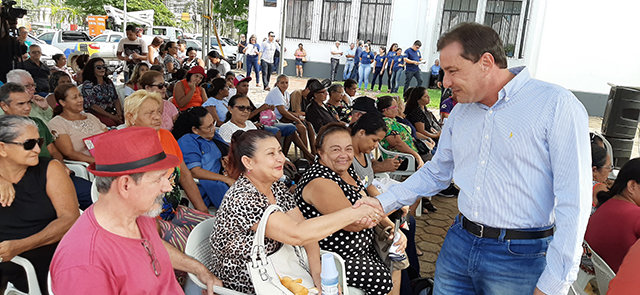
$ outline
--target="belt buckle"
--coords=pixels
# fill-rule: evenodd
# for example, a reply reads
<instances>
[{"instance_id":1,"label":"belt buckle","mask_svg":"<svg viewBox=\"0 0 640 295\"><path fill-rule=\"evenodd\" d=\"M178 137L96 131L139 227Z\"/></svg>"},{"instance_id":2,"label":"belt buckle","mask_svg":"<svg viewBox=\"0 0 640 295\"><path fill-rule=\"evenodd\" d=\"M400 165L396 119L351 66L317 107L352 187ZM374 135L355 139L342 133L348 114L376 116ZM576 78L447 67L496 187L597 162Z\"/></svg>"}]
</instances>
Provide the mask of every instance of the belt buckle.
<instances>
[{"instance_id":1,"label":"belt buckle","mask_svg":"<svg viewBox=\"0 0 640 295\"><path fill-rule=\"evenodd\" d=\"M479 235L476 235L474 234L476 237L483 238L484 229L484 225L482 224L475 224L480 227L480 231Z\"/></svg>"}]
</instances>

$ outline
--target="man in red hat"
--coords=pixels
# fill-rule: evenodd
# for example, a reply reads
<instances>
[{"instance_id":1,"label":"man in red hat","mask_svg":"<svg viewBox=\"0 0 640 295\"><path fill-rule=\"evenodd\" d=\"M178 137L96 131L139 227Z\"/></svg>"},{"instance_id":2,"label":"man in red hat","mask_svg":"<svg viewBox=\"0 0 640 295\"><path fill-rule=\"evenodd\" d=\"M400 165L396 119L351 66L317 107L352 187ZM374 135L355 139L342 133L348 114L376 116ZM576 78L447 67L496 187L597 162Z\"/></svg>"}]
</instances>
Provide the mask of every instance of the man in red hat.
<instances>
[{"instance_id":1,"label":"man in red hat","mask_svg":"<svg viewBox=\"0 0 640 295\"><path fill-rule=\"evenodd\" d=\"M180 163L175 156L165 154L156 133L152 128L140 127L132 127L105 133L86 139L85 141L96 160L88 169L96 176L95 183L100 199L89 207L62 239L55 253L50 269L53 291L57 294L184 294L174 275L174 269L196 274L201 281L207 284L209 294L213 295L213 285L223 285L203 264L184 254L160 238L154 218L160 213L163 194L171 190L169 179L171 169Z\"/></svg>"}]
</instances>

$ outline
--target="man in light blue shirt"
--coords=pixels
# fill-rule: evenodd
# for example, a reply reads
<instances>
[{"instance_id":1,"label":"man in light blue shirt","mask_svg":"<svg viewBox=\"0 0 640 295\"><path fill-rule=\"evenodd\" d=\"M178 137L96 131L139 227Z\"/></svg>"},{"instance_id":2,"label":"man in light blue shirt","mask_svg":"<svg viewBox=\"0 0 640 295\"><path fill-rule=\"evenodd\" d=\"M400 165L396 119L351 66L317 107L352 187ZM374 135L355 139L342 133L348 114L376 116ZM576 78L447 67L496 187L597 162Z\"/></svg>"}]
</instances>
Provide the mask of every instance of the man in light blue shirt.
<instances>
[{"instance_id":1,"label":"man in light blue shirt","mask_svg":"<svg viewBox=\"0 0 640 295\"><path fill-rule=\"evenodd\" d=\"M571 92L559 86L533 79L526 67L507 69L506 56L498 34L488 26L466 23L443 35L438 42L441 64L444 70L444 87L451 88L454 98L458 101L444 127L436 156L410 177L377 197L386 212L414 203L421 196L431 196L448 186L453 178L460 189L458 206L461 213L448 231L436 264L434 294L566 294L571 283L576 279L591 202L591 180L588 117L584 107ZM375 205L377 201L367 198L359 202Z\"/></svg>"},{"instance_id":2,"label":"man in light blue shirt","mask_svg":"<svg viewBox=\"0 0 640 295\"><path fill-rule=\"evenodd\" d=\"M350 78L353 70L354 68L355 63L354 59L356 55L355 43L351 43L349 49L347 49L345 53L346 61L343 73L343 80L346 80Z\"/></svg>"}]
</instances>

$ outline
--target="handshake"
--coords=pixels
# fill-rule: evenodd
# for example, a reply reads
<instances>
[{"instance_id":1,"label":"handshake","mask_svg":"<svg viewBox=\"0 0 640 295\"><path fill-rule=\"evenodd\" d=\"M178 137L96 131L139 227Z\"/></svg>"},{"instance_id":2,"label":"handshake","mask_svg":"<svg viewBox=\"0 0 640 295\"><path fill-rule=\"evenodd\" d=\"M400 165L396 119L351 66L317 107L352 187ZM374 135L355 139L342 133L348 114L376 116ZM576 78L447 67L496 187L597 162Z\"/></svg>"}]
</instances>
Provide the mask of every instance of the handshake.
<instances>
[{"instance_id":1,"label":"handshake","mask_svg":"<svg viewBox=\"0 0 640 295\"><path fill-rule=\"evenodd\" d=\"M386 217L385 213L380 202L376 198L368 197L363 197L354 204L352 208L358 211L362 215L361 219L356 223L361 226L367 228L372 228L376 226L380 221L382 219Z\"/></svg>"}]
</instances>

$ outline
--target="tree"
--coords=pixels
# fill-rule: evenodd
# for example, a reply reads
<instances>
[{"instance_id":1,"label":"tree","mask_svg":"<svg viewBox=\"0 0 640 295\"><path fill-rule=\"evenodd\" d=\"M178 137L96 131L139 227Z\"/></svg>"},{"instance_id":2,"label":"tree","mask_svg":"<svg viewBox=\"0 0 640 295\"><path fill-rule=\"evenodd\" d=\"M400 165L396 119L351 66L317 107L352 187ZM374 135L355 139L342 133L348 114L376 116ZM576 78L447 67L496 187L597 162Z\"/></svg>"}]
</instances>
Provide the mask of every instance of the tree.
<instances>
[{"instance_id":1,"label":"tree","mask_svg":"<svg viewBox=\"0 0 640 295\"><path fill-rule=\"evenodd\" d=\"M174 15L171 13L163 2L159 0L127 0L127 11L137 11L151 9L155 11L154 16L154 25L158 25L175 26ZM66 4L77 9L85 16L88 15L104 15L106 14L102 5L111 5L122 10L124 8L124 4L123 0L66 0Z\"/></svg>"}]
</instances>

